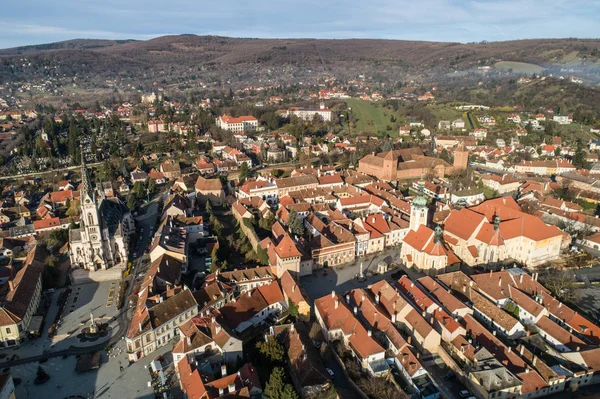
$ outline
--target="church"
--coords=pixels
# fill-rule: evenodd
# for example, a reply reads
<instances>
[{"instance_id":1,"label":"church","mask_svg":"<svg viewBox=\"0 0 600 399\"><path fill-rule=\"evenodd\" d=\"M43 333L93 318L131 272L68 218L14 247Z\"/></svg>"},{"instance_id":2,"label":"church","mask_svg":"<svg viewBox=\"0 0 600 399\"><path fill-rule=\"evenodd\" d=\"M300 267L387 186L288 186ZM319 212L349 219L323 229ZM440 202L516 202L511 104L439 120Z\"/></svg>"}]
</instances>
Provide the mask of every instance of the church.
<instances>
[{"instance_id":1,"label":"church","mask_svg":"<svg viewBox=\"0 0 600 399\"><path fill-rule=\"evenodd\" d=\"M103 190L96 190L92 188L87 171L84 158L82 153L82 165L81 169L82 181L80 196L80 227L69 231L69 241L71 265L76 265L92 271L103 270L127 262L128 254L129 235L134 231L134 223L130 210L117 198L106 198Z\"/></svg>"}]
</instances>

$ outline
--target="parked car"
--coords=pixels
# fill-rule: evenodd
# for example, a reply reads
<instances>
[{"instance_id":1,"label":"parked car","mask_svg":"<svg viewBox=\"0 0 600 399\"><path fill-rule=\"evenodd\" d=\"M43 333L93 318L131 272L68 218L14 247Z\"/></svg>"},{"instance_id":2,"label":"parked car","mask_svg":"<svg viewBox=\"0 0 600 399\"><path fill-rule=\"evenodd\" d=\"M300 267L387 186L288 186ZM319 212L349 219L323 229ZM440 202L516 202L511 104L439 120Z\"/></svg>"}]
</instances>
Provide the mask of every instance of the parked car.
<instances>
[{"instance_id":1,"label":"parked car","mask_svg":"<svg viewBox=\"0 0 600 399\"><path fill-rule=\"evenodd\" d=\"M330 368L326 368L326 370L330 377L333 379L335 378L335 373Z\"/></svg>"},{"instance_id":2,"label":"parked car","mask_svg":"<svg viewBox=\"0 0 600 399\"><path fill-rule=\"evenodd\" d=\"M460 397L465 398L469 398L467 397L471 396L470 392L467 390L461 390L459 393Z\"/></svg>"},{"instance_id":3,"label":"parked car","mask_svg":"<svg viewBox=\"0 0 600 399\"><path fill-rule=\"evenodd\" d=\"M442 378L447 381L452 380L456 378L456 375L452 372L451 372L447 374Z\"/></svg>"}]
</instances>

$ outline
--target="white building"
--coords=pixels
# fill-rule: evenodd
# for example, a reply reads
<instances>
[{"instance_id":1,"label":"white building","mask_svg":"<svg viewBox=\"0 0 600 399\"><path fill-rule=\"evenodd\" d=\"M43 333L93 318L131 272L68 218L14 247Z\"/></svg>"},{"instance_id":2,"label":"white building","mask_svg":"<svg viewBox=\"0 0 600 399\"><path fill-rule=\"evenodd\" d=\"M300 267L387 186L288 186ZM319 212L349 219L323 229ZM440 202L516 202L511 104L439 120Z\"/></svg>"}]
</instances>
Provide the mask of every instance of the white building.
<instances>
[{"instance_id":1,"label":"white building","mask_svg":"<svg viewBox=\"0 0 600 399\"><path fill-rule=\"evenodd\" d=\"M80 213L81 217L80 228L69 230L69 241L71 264L80 266L89 270L96 270L105 269L127 261L129 236L134 230L134 221L128 208L117 198L106 198L103 191L99 192L100 199L99 203L96 192L91 186L84 161L82 155L82 187L80 197Z\"/></svg>"},{"instance_id":2,"label":"white building","mask_svg":"<svg viewBox=\"0 0 600 399\"><path fill-rule=\"evenodd\" d=\"M295 116L303 120L308 121L312 121L316 115L323 121L328 122L332 121L332 112L329 108L325 107L324 103L321 103L319 109L311 108L302 108L298 107L290 108L288 112L289 116Z\"/></svg>"},{"instance_id":3,"label":"white building","mask_svg":"<svg viewBox=\"0 0 600 399\"><path fill-rule=\"evenodd\" d=\"M227 115L223 115L216 119L216 126L222 129L233 132L255 132L258 128L258 120L252 116L241 116L236 118Z\"/></svg>"}]
</instances>

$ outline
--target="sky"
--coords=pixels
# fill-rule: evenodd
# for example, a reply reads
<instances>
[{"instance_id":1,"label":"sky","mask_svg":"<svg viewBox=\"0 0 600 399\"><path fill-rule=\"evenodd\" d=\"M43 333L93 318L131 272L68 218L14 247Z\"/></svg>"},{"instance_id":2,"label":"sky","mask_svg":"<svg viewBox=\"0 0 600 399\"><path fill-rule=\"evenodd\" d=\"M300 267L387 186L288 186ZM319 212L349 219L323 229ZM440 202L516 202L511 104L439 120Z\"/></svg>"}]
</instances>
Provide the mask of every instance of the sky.
<instances>
[{"instance_id":1,"label":"sky","mask_svg":"<svg viewBox=\"0 0 600 399\"><path fill-rule=\"evenodd\" d=\"M325 0L166 0L3 0L0 15L0 48L37 44L80 38L144 40L171 34L188 34L270 38L366 38L465 42L494 41L534 38L600 38L600 0Z\"/></svg>"}]
</instances>

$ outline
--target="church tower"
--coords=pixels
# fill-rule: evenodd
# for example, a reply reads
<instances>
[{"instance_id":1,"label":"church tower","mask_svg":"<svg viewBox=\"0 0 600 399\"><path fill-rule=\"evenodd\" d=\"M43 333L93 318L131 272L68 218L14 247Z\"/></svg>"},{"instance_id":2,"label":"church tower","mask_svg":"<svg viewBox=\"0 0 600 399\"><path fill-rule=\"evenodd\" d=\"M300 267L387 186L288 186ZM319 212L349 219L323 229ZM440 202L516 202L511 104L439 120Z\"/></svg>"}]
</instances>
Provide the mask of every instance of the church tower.
<instances>
[{"instance_id":1,"label":"church tower","mask_svg":"<svg viewBox=\"0 0 600 399\"><path fill-rule=\"evenodd\" d=\"M82 160L81 163L82 185L80 195L80 209L82 240L87 248L85 251L88 263L93 264L95 269L98 265L102 268L106 268L104 256L104 250L102 240L102 235L99 218L98 204L95 192L90 182L85 162L85 157L82 150L81 156Z\"/></svg>"},{"instance_id":2,"label":"church tower","mask_svg":"<svg viewBox=\"0 0 600 399\"><path fill-rule=\"evenodd\" d=\"M428 214L427 199L424 194L424 181L419 181L419 190L417 196L413 200L411 205L410 224L410 229L414 231L418 230L419 226L423 225L427 225L428 218Z\"/></svg>"},{"instance_id":3,"label":"church tower","mask_svg":"<svg viewBox=\"0 0 600 399\"><path fill-rule=\"evenodd\" d=\"M459 171L466 170L468 166L468 158L469 154L462 143L460 143L454 152L454 171Z\"/></svg>"}]
</instances>

